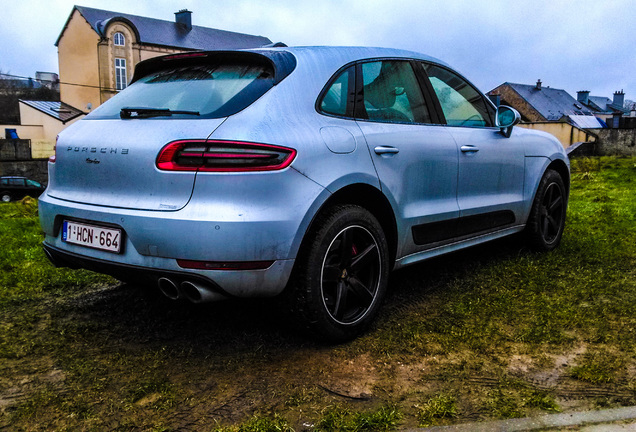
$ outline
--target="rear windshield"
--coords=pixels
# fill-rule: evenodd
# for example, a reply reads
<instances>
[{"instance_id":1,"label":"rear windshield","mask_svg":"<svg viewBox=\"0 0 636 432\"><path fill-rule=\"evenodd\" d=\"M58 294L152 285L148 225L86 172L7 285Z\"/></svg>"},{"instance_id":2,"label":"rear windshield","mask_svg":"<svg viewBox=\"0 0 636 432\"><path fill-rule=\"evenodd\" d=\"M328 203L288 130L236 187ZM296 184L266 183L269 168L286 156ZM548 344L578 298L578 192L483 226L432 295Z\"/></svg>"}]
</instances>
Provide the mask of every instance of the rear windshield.
<instances>
[{"instance_id":1,"label":"rear windshield","mask_svg":"<svg viewBox=\"0 0 636 432\"><path fill-rule=\"evenodd\" d=\"M233 63L235 64L204 64L183 66L155 71L141 78L93 111L87 118L96 119L107 119L120 118L121 110L127 108L176 111L189 112L155 116L151 118L215 118L224 117L237 113L255 101L274 85L274 71L271 66L262 64Z\"/></svg>"}]
</instances>

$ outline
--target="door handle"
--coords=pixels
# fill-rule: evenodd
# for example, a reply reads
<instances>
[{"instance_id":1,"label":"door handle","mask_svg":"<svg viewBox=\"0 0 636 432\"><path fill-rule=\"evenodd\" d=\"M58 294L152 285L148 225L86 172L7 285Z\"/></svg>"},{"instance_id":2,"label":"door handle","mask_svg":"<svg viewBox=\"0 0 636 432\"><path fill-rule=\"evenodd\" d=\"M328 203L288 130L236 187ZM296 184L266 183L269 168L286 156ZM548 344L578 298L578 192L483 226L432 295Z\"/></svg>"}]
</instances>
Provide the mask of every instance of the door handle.
<instances>
[{"instance_id":1,"label":"door handle","mask_svg":"<svg viewBox=\"0 0 636 432\"><path fill-rule=\"evenodd\" d=\"M377 146L374 148L374 152L379 155L386 154L395 154L399 152L399 149L389 146Z\"/></svg>"},{"instance_id":2,"label":"door handle","mask_svg":"<svg viewBox=\"0 0 636 432\"><path fill-rule=\"evenodd\" d=\"M471 153L478 152L479 150L479 148L475 146L471 145L464 145L460 147L460 150L465 153Z\"/></svg>"}]
</instances>

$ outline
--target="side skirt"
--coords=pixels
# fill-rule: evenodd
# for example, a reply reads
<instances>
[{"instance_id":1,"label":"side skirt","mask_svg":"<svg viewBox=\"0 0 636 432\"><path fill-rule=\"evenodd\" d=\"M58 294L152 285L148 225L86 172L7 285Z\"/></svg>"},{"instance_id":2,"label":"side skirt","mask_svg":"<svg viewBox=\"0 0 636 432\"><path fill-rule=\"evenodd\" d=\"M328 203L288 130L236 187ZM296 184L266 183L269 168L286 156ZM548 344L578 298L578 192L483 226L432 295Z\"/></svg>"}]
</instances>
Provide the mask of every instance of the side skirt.
<instances>
[{"instance_id":1,"label":"side skirt","mask_svg":"<svg viewBox=\"0 0 636 432\"><path fill-rule=\"evenodd\" d=\"M516 225L514 226L487 233L469 238L448 243L419 252L405 256L396 260L394 270L412 264L447 253L473 246L523 231L526 225Z\"/></svg>"}]
</instances>

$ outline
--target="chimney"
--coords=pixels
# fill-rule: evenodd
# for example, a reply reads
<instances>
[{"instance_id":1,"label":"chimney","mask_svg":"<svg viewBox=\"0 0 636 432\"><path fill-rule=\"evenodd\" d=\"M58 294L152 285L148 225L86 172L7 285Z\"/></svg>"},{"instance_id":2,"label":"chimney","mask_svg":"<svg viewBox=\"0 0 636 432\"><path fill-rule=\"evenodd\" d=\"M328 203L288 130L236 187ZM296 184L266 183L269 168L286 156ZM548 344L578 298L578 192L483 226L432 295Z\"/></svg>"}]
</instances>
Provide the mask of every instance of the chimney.
<instances>
[{"instance_id":1,"label":"chimney","mask_svg":"<svg viewBox=\"0 0 636 432\"><path fill-rule=\"evenodd\" d=\"M542 84L540 79L539 78L536 84L536 88L537 90L541 90L541 88Z\"/></svg>"},{"instance_id":2,"label":"chimney","mask_svg":"<svg viewBox=\"0 0 636 432\"><path fill-rule=\"evenodd\" d=\"M191 16L192 12L186 9L182 9L177 12L175 12L175 20L177 24L178 24L186 30L189 31L192 29L192 25Z\"/></svg>"},{"instance_id":3,"label":"chimney","mask_svg":"<svg viewBox=\"0 0 636 432\"><path fill-rule=\"evenodd\" d=\"M585 105L587 105L589 101L589 97L590 91L577 91L577 101Z\"/></svg>"},{"instance_id":4,"label":"chimney","mask_svg":"<svg viewBox=\"0 0 636 432\"><path fill-rule=\"evenodd\" d=\"M613 105L622 108L624 104L624 93L622 89L619 93L619 91L614 92L613 97Z\"/></svg>"}]
</instances>

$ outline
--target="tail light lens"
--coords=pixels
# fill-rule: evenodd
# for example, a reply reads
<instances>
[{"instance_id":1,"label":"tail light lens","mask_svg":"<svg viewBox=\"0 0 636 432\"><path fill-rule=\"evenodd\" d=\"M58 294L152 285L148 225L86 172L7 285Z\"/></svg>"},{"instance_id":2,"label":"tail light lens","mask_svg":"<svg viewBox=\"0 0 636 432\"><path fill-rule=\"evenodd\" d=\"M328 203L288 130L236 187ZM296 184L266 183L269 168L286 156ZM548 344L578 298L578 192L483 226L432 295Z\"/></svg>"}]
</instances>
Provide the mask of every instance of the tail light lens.
<instances>
[{"instance_id":1,"label":"tail light lens","mask_svg":"<svg viewBox=\"0 0 636 432\"><path fill-rule=\"evenodd\" d=\"M296 149L266 144L232 141L202 140L183 140L169 143L161 150L157 158L156 165L160 170L173 171L229 172L268 171L283 169L290 165L296 155Z\"/></svg>"}]
</instances>

